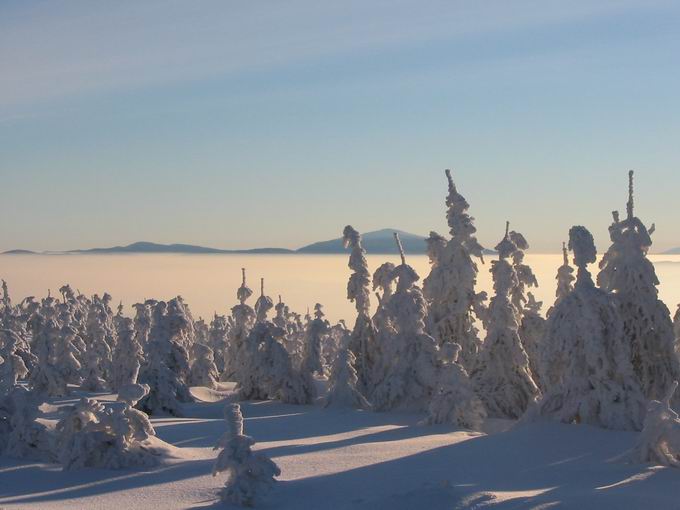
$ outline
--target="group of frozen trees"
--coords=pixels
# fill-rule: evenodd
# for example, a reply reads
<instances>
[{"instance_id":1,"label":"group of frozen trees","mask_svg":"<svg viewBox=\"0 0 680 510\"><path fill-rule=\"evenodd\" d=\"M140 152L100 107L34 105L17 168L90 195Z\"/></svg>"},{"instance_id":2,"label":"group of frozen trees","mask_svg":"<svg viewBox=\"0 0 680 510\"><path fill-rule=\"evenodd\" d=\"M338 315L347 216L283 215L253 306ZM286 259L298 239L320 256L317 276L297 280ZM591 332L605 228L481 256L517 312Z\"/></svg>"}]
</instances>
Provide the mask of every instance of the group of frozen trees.
<instances>
[{"instance_id":1,"label":"group of frozen trees","mask_svg":"<svg viewBox=\"0 0 680 510\"><path fill-rule=\"evenodd\" d=\"M342 234L349 252L347 296L357 307L353 328L329 323L319 303L304 316L291 311L278 295L278 303L266 294L263 279L254 305L244 269L236 303L228 315L215 314L211 321L195 320L181 296L167 301L148 300L133 305L134 316L126 318L122 304L113 312L110 295L88 297L66 285L59 289L61 297L27 298L15 305L3 280L0 308L0 450L25 457L45 455L67 467L92 466L120 467L154 462L147 443L153 432L145 413L182 415L182 403L192 401L190 385L219 389L221 382L234 382L239 399L277 399L290 404L314 404L381 410L412 410L426 412L426 423L447 423L478 430L487 416L496 418L553 419L569 423L586 423L607 428L645 431L637 455L651 460L665 458L671 465L678 451L677 396L671 391L680 376L678 352L680 308L673 321L669 309L659 300L655 270L647 256L655 226L648 229L635 215L632 171L625 220L615 210L609 231L611 244L600 261L597 279L588 272L597 255L592 235L584 226L573 226L563 247L563 263L557 270L557 297L544 316L530 289L539 283L524 258L529 245L523 235L507 226L489 264L494 286L492 295L475 290L479 267L485 252L478 240L469 205L446 170L448 237L432 231L425 242L432 270L419 287L420 276L407 261L397 234L394 241L401 263L386 262L370 273L360 233L348 224ZM75 388L93 392L118 392L120 404L108 407L88 398L77 403L51 432L37 420L40 401L67 395ZM248 455L236 410L230 409L233 430L220 445L245 459ZM248 502L252 497L239 481L225 492L227 499ZM238 473L239 468L224 459L217 469ZM371 292L378 299L371 309Z\"/></svg>"}]
</instances>

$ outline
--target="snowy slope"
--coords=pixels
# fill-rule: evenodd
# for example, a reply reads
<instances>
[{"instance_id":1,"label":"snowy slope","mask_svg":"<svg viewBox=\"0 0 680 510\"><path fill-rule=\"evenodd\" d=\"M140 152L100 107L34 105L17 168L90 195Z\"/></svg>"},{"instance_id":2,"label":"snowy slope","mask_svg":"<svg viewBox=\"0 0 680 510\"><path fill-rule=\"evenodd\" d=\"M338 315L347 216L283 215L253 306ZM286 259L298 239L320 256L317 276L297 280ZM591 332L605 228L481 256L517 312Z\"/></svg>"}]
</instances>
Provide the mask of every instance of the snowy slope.
<instances>
[{"instance_id":1,"label":"snowy slope","mask_svg":"<svg viewBox=\"0 0 680 510\"><path fill-rule=\"evenodd\" d=\"M283 474L262 508L293 509L306 508L343 509L568 508L591 509L680 508L680 470L629 464L618 458L632 446L636 434L549 423L513 426L512 422L495 421L487 423L487 435L455 430L448 426L418 426L421 416L411 414L344 411L266 402L244 403L245 431L258 441L254 449L266 451L279 465ZM145 471L113 471L90 469L65 473L55 466L0 458L0 507L44 509L173 509L203 507L225 508L216 502L215 494L225 478L210 475L216 453L211 448L225 428L218 393L196 387L194 394L208 401L185 406L186 418L158 418L153 420L159 438L175 446L160 467ZM45 418L51 419L66 399L45 407Z\"/></svg>"}]
</instances>

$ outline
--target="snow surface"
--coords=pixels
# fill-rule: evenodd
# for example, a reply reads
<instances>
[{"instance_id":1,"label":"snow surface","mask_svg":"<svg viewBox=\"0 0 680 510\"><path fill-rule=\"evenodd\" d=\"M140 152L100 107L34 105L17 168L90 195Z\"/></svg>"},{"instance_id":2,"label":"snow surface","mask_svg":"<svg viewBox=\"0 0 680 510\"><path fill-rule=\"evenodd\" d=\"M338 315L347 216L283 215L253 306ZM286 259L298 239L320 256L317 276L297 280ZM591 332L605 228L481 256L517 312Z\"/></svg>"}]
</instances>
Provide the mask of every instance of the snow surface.
<instances>
[{"instance_id":1,"label":"snow surface","mask_svg":"<svg viewBox=\"0 0 680 510\"><path fill-rule=\"evenodd\" d=\"M425 414L326 409L316 406L298 406L269 401L241 403L246 433L256 439L254 450L266 453L280 466L282 475L258 509L440 509L489 508L512 509L537 508L618 509L680 508L680 470L627 463L627 455L639 434L632 432L615 432L583 425L569 425L547 422L520 424L505 420L488 420L484 428L487 434L464 431L443 425L431 426L419 425ZM192 396L202 401L181 404L185 417L152 417L160 448L167 442L162 463L155 468L116 471L99 469L63 471L59 466L0 457L0 507L4 509L138 509L231 508L217 501L224 478L210 476L217 453L212 448L226 428L223 416L224 400L234 385L222 384L219 390L192 388ZM61 406L74 403L83 395L105 402L116 400L114 395L74 392L69 398L54 398L42 407L41 421L54 424Z\"/></svg>"}]
</instances>

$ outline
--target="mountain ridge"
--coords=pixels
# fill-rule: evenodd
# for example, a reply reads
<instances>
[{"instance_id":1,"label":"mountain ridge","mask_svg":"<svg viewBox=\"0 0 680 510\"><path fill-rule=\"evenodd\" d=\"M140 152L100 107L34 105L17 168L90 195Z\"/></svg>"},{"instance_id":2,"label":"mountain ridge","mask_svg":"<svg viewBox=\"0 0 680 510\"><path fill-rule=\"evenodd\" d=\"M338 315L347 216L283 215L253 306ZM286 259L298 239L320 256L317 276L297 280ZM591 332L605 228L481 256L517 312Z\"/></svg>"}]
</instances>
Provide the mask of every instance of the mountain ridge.
<instances>
[{"instance_id":1,"label":"mountain ridge","mask_svg":"<svg viewBox=\"0 0 680 510\"><path fill-rule=\"evenodd\" d=\"M338 238L311 243L296 249L291 249L270 247L249 249L224 249L179 243L165 244L143 241L134 242L128 245L99 248L39 252L19 249L4 251L1 255L67 255L90 254L140 254L157 253L180 254L340 254L349 252L343 247L342 238ZM393 235L395 231L399 234L405 252L411 254L422 254L426 253L425 237L396 229L382 229L362 234L363 246L368 254L396 254L397 250Z\"/></svg>"}]
</instances>

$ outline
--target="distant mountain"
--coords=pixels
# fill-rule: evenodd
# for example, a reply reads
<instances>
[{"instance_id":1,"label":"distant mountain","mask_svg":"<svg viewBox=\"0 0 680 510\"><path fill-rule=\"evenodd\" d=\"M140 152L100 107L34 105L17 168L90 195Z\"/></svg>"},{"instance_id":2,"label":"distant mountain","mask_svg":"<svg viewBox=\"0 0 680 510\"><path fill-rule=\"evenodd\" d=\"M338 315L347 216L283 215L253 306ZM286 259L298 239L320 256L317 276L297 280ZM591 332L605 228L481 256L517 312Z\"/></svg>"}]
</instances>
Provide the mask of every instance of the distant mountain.
<instances>
[{"instance_id":1,"label":"distant mountain","mask_svg":"<svg viewBox=\"0 0 680 510\"><path fill-rule=\"evenodd\" d=\"M670 249L663 252L661 254L671 255L675 255L680 254L680 247L677 247Z\"/></svg>"},{"instance_id":2,"label":"distant mountain","mask_svg":"<svg viewBox=\"0 0 680 510\"><path fill-rule=\"evenodd\" d=\"M383 229L377 231L362 233L362 244L367 253L372 254L392 254L397 253L397 249L393 235L394 231L398 233L403 246L406 253L417 254L424 254L426 250L425 237L409 233L395 229ZM342 238L337 238L331 240L313 243L298 249L296 253L328 254L345 253L348 251L343 247Z\"/></svg>"},{"instance_id":3,"label":"distant mountain","mask_svg":"<svg viewBox=\"0 0 680 510\"><path fill-rule=\"evenodd\" d=\"M36 252L28 250L18 249L13 249L15 250L11 250L3 252L2 254L7 255L32 255L36 254Z\"/></svg>"},{"instance_id":4,"label":"distant mountain","mask_svg":"<svg viewBox=\"0 0 680 510\"><path fill-rule=\"evenodd\" d=\"M147 253L192 254L290 254L294 253L311 254L339 254L348 252L343 246L341 237L331 240L313 243L296 250L280 248L263 248L236 250L228 250L185 244L161 244L150 242L137 242L124 246L117 246L106 248L80 249L56 252L43 252L43 254L61 255L66 254L102 254ZM406 254L422 254L426 253L425 237L394 229L383 229L362 234L362 243L365 250L370 254L396 254L397 250L393 235L394 231L398 233ZM40 253L27 250L10 250L3 253L3 255L34 254ZM484 250L484 254L494 254L493 250Z\"/></svg>"},{"instance_id":5,"label":"distant mountain","mask_svg":"<svg viewBox=\"0 0 680 510\"><path fill-rule=\"evenodd\" d=\"M211 254L246 253L270 253L274 254L289 253L293 253L293 250L278 248L264 248L240 250L228 250L184 244L171 244L167 245L149 242L137 242L124 246L118 246L107 248L97 248L81 250L71 250L65 253L98 254L131 253L156 253Z\"/></svg>"}]
</instances>

